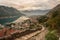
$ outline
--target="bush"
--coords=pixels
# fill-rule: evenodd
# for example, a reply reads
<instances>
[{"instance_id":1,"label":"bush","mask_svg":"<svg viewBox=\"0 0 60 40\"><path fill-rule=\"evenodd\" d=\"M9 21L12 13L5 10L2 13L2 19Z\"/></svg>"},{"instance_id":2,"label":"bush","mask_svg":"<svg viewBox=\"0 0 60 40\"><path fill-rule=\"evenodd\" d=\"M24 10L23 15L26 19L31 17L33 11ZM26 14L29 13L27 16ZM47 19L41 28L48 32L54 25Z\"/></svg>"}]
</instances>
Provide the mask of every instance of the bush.
<instances>
[{"instance_id":1,"label":"bush","mask_svg":"<svg viewBox=\"0 0 60 40\"><path fill-rule=\"evenodd\" d=\"M57 38L55 31L51 31L46 35L45 40L58 40L59 38L58 36Z\"/></svg>"}]
</instances>

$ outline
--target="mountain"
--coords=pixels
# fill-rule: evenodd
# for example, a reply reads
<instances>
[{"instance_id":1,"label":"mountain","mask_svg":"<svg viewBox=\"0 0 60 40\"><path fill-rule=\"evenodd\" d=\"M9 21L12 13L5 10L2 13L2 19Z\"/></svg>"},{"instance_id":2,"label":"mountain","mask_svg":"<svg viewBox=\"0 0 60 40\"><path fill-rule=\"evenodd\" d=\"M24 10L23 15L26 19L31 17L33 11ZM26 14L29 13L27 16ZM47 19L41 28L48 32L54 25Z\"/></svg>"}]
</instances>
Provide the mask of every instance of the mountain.
<instances>
[{"instance_id":1,"label":"mountain","mask_svg":"<svg viewBox=\"0 0 60 40\"><path fill-rule=\"evenodd\" d=\"M55 15L59 14L60 16L60 4L58 5L49 11L47 14L48 17L52 17L55 13Z\"/></svg>"},{"instance_id":2,"label":"mountain","mask_svg":"<svg viewBox=\"0 0 60 40\"><path fill-rule=\"evenodd\" d=\"M27 15L28 16L39 15L44 15L50 11L48 10L24 10L26 11L22 11L22 13Z\"/></svg>"},{"instance_id":3,"label":"mountain","mask_svg":"<svg viewBox=\"0 0 60 40\"><path fill-rule=\"evenodd\" d=\"M29 12L34 11L32 12L40 11L44 11L42 12L48 11L50 10L26 10L23 12Z\"/></svg>"},{"instance_id":4,"label":"mountain","mask_svg":"<svg viewBox=\"0 0 60 40\"><path fill-rule=\"evenodd\" d=\"M47 22L50 27L50 28L54 29L58 29L56 30L60 33L59 29L60 31L60 4L58 5L54 8L49 11L47 15L49 18Z\"/></svg>"},{"instance_id":5,"label":"mountain","mask_svg":"<svg viewBox=\"0 0 60 40\"><path fill-rule=\"evenodd\" d=\"M16 9L11 7L3 6L0 5L0 24L3 24L11 22L17 19L21 16L23 15L25 14L23 14L19 11Z\"/></svg>"},{"instance_id":6,"label":"mountain","mask_svg":"<svg viewBox=\"0 0 60 40\"><path fill-rule=\"evenodd\" d=\"M14 16L21 15L19 16L24 15L22 13L14 8L10 7L2 6L0 6L0 17L10 16Z\"/></svg>"}]
</instances>

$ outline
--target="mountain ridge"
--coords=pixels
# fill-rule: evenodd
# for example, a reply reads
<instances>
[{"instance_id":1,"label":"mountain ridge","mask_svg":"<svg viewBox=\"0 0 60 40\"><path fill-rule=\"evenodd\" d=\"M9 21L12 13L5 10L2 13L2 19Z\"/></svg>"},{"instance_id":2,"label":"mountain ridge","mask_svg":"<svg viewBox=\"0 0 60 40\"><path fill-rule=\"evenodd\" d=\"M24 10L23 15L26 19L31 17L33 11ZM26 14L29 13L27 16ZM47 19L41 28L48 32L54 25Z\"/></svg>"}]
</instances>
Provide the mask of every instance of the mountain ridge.
<instances>
[{"instance_id":1,"label":"mountain ridge","mask_svg":"<svg viewBox=\"0 0 60 40\"><path fill-rule=\"evenodd\" d=\"M16 20L20 17L24 15L26 14L23 14L19 11L16 9L12 7L2 6L0 4L0 24L2 24L9 23Z\"/></svg>"},{"instance_id":2,"label":"mountain ridge","mask_svg":"<svg viewBox=\"0 0 60 40\"><path fill-rule=\"evenodd\" d=\"M20 15L20 16L23 15L21 12L16 9L12 7L2 6L0 4L0 17L3 16L9 16Z\"/></svg>"},{"instance_id":3,"label":"mountain ridge","mask_svg":"<svg viewBox=\"0 0 60 40\"><path fill-rule=\"evenodd\" d=\"M59 32L60 28L60 4L56 6L56 7L52 9L48 12L47 17L49 17L48 22L47 20L47 25L49 25L50 29L58 30L57 31L60 35L60 30Z\"/></svg>"}]
</instances>

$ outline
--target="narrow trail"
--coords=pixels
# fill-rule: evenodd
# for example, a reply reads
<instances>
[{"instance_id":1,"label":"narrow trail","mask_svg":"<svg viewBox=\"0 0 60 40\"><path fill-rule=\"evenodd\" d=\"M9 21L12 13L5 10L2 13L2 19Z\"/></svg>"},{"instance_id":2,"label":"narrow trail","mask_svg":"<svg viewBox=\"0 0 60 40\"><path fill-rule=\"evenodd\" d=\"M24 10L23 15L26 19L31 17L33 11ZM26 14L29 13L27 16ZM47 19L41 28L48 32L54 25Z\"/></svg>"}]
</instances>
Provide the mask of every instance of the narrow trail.
<instances>
[{"instance_id":1,"label":"narrow trail","mask_svg":"<svg viewBox=\"0 0 60 40\"><path fill-rule=\"evenodd\" d=\"M15 40L30 40L32 37L40 33L40 37L39 36L35 38L38 38L39 37L40 39L42 39L42 37L44 37L44 36L46 33L45 32L47 32L47 30L46 31L44 27L41 30L34 32L30 34L27 34L28 35L22 36L23 37L17 38ZM43 35L43 36L42 35ZM42 36L42 37L41 36Z\"/></svg>"},{"instance_id":2,"label":"narrow trail","mask_svg":"<svg viewBox=\"0 0 60 40\"><path fill-rule=\"evenodd\" d=\"M46 29L37 35L33 37L32 37L29 39L27 40L45 40L45 36L48 32L48 30Z\"/></svg>"}]
</instances>

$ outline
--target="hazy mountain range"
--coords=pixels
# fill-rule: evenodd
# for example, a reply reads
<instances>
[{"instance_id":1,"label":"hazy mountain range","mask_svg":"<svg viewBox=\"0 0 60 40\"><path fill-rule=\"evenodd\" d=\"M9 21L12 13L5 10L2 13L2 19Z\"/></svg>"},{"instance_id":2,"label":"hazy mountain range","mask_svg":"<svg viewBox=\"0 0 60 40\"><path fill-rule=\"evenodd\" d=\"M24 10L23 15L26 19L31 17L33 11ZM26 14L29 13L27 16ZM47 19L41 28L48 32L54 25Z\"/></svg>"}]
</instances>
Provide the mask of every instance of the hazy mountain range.
<instances>
[{"instance_id":1,"label":"hazy mountain range","mask_svg":"<svg viewBox=\"0 0 60 40\"><path fill-rule=\"evenodd\" d=\"M12 7L2 6L0 4L0 24L3 24L12 22L16 20L20 20L20 17L23 16L25 17L21 17L23 18L21 20L27 17L24 16L28 16L37 15L42 15L46 14L49 10L31 10L19 11L16 9Z\"/></svg>"},{"instance_id":2,"label":"hazy mountain range","mask_svg":"<svg viewBox=\"0 0 60 40\"><path fill-rule=\"evenodd\" d=\"M26 11L22 11L20 12L28 16L39 15L44 15L50 11L48 10L24 10Z\"/></svg>"}]
</instances>

